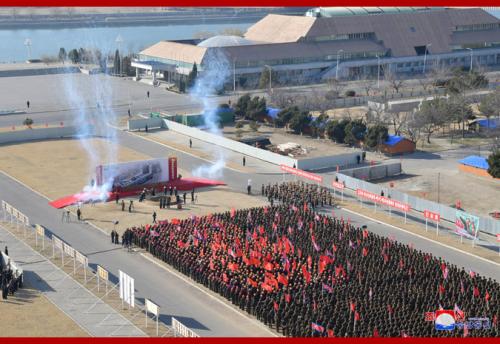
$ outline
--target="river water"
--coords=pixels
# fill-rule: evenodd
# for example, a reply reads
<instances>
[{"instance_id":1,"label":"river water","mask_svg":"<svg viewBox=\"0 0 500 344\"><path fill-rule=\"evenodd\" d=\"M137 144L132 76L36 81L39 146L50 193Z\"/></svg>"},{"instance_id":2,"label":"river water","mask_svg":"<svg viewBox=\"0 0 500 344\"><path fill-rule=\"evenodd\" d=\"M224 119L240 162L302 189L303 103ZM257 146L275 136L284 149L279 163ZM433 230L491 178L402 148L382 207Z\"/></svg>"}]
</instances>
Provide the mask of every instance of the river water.
<instances>
[{"instance_id":1,"label":"river water","mask_svg":"<svg viewBox=\"0 0 500 344\"><path fill-rule=\"evenodd\" d=\"M218 33L227 28L237 28L244 31L253 23L229 23L225 24L172 25L152 26L107 27L56 29L4 30L0 30L0 40L1 44L0 53L0 62L20 62L28 59L28 47L24 45L26 39L31 39L31 58L36 59L45 55L56 56L61 46L68 51L74 48L98 48L102 51L113 51L118 48L117 38L120 34L122 41L120 50L124 52L137 52L161 40L190 39L198 32L204 31Z\"/></svg>"},{"instance_id":2,"label":"river water","mask_svg":"<svg viewBox=\"0 0 500 344\"><path fill-rule=\"evenodd\" d=\"M11 30L0 30L0 40L2 47L0 51L0 62L18 62L25 61L28 57L28 47L23 44L28 37L31 41L31 58L40 58L44 55L57 55L60 47L64 47L68 51L74 48L98 48L102 51L108 51L112 52L119 47L116 41L119 34L123 40L119 49L123 52L137 52L161 40L187 39L192 38L198 32L206 31L218 33L226 28L237 28L244 31L254 23L228 23L224 24L173 25L154 26L108 27L86 28ZM500 9L487 11L500 18Z\"/></svg>"}]
</instances>

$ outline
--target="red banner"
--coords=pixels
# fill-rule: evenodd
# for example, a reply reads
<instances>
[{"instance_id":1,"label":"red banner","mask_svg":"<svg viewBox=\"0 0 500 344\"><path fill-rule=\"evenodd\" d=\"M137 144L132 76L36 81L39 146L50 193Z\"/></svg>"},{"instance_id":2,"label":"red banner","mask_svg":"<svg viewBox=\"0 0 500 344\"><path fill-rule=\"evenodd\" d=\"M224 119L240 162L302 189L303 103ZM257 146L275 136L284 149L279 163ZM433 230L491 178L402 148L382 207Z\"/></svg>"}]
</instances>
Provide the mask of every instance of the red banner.
<instances>
[{"instance_id":1,"label":"red banner","mask_svg":"<svg viewBox=\"0 0 500 344\"><path fill-rule=\"evenodd\" d=\"M344 183L340 183L340 182L333 181L332 184L333 187L337 189L343 190L345 187Z\"/></svg>"},{"instance_id":2,"label":"red banner","mask_svg":"<svg viewBox=\"0 0 500 344\"><path fill-rule=\"evenodd\" d=\"M439 222L440 220L440 214L436 213L426 210L424 210L424 217L428 219L430 219L436 222Z\"/></svg>"},{"instance_id":3,"label":"red banner","mask_svg":"<svg viewBox=\"0 0 500 344\"><path fill-rule=\"evenodd\" d=\"M372 193L365 190L359 189L357 189L356 192L358 196L358 197L362 197L374 202L377 203L395 208L402 211L407 212L411 209L410 205L408 204L393 200L389 198Z\"/></svg>"},{"instance_id":4,"label":"red banner","mask_svg":"<svg viewBox=\"0 0 500 344\"><path fill-rule=\"evenodd\" d=\"M323 181L323 177L315 174L311 173L298 169L284 165L280 165L281 170L285 172L291 173L298 176L311 180L315 182L322 183Z\"/></svg>"}]
</instances>

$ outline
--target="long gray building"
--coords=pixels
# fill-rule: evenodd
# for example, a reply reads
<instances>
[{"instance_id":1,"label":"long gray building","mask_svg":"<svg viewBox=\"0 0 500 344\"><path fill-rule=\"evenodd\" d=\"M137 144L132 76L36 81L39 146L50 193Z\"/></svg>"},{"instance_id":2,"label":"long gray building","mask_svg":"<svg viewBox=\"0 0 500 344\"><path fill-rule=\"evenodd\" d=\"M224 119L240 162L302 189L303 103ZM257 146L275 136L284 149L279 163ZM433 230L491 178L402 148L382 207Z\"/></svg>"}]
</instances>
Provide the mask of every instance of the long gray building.
<instances>
[{"instance_id":1,"label":"long gray building","mask_svg":"<svg viewBox=\"0 0 500 344\"><path fill-rule=\"evenodd\" d=\"M227 70L227 88L256 87L262 72L270 72L272 84L302 84L318 82L331 78L346 79L383 78L386 73L407 74L425 73L437 67L494 68L500 67L500 19L479 8L454 9L450 8L425 8L406 8L403 12L396 9L381 11L340 11L338 15L331 13L329 17L308 15L304 16L268 15L248 29L244 37L226 36L217 36L201 41L162 41L140 52L132 65L137 68L137 77L146 74L172 82L185 77L196 63L201 74L216 57Z\"/></svg>"}]
</instances>

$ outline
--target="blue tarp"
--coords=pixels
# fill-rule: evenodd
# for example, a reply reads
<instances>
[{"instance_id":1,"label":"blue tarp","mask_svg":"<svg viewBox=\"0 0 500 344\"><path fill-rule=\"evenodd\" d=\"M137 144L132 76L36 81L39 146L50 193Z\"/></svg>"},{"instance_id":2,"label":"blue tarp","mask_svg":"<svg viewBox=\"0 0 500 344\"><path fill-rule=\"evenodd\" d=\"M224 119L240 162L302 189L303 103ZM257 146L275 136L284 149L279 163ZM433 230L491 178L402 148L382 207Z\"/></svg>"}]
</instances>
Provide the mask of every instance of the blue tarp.
<instances>
[{"instance_id":1,"label":"blue tarp","mask_svg":"<svg viewBox=\"0 0 500 344\"><path fill-rule=\"evenodd\" d=\"M404 137L399 136L395 135L388 135L387 140L386 138L385 144L389 146L393 146L400 142L400 141L404 140Z\"/></svg>"},{"instance_id":2,"label":"blue tarp","mask_svg":"<svg viewBox=\"0 0 500 344\"><path fill-rule=\"evenodd\" d=\"M270 118L276 119L278 115L278 113L282 110L280 109L268 107L267 108L267 112L268 116L272 117Z\"/></svg>"},{"instance_id":3,"label":"blue tarp","mask_svg":"<svg viewBox=\"0 0 500 344\"><path fill-rule=\"evenodd\" d=\"M482 157L478 156L469 156L459 161L462 164L486 170L490 167L486 159Z\"/></svg>"},{"instance_id":4,"label":"blue tarp","mask_svg":"<svg viewBox=\"0 0 500 344\"><path fill-rule=\"evenodd\" d=\"M497 119L491 119L490 117L488 126L488 119L483 119L477 120L478 125L481 127L493 129L497 128L500 123L499 123L500 121Z\"/></svg>"}]
</instances>

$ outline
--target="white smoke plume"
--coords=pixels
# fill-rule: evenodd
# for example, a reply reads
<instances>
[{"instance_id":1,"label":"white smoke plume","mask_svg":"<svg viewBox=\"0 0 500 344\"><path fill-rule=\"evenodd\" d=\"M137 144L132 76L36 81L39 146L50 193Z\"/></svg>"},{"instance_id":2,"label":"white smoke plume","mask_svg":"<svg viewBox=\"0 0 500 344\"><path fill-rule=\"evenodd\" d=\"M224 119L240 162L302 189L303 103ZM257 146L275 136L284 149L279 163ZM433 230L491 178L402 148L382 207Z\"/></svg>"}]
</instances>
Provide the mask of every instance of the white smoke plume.
<instances>
[{"instance_id":1,"label":"white smoke plume","mask_svg":"<svg viewBox=\"0 0 500 344\"><path fill-rule=\"evenodd\" d=\"M222 136L222 131L219 127L219 123L217 114L218 104L216 100L213 96L219 91L223 89L224 84L230 75L232 67L224 53L218 49L208 49L204 58L203 69L190 92L191 96L197 100L201 100L203 104L203 111L204 127L211 133L217 135ZM226 165L226 158L222 149L217 148L217 158L216 162L209 165L202 165L191 172L195 177L215 178L221 178L223 175L223 170Z\"/></svg>"},{"instance_id":2,"label":"white smoke plume","mask_svg":"<svg viewBox=\"0 0 500 344\"><path fill-rule=\"evenodd\" d=\"M63 91L67 101L73 111L73 119L72 123L77 129L77 136L79 142L86 152L89 162L88 185L83 186L83 192L88 194L88 200L105 201L107 197L107 193L111 191L113 179L104 180L102 186L90 185L91 179L95 179L96 166L100 164L109 164L116 163L118 140L116 132L109 124L116 123L117 116L113 108L113 89L110 76L103 74L84 76L78 73L64 73L63 78ZM111 53L109 43L99 42L92 40L87 40L86 48L92 47L100 50L104 59ZM106 142L104 150L100 150L87 139L93 135L105 138Z\"/></svg>"}]
</instances>

